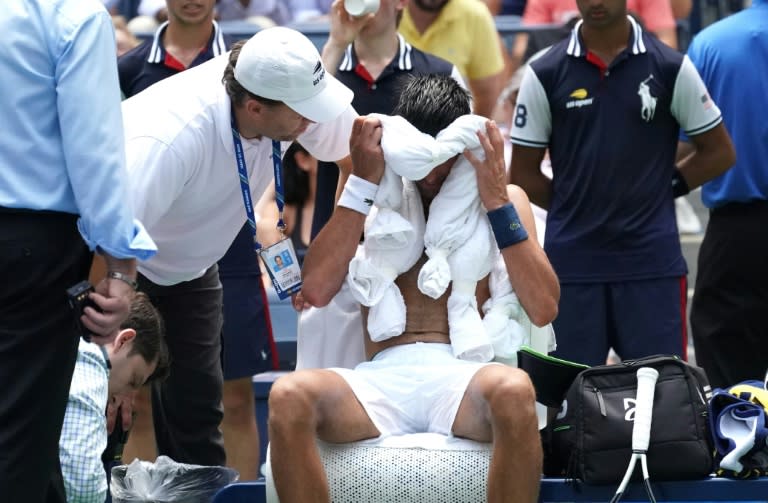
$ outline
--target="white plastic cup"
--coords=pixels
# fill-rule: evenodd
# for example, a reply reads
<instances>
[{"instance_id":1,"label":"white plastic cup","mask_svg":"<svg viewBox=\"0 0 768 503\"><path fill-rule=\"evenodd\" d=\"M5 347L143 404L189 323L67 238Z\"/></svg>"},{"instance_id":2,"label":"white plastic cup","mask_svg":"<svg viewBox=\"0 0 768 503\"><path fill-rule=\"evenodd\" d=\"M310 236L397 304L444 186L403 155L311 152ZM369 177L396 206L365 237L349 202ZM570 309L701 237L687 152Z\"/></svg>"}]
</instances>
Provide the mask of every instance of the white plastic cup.
<instances>
[{"instance_id":1,"label":"white plastic cup","mask_svg":"<svg viewBox=\"0 0 768 503\"><path fill-rule=\"evenodd\" d=\"M351 15L357 17L361 17L371 13L375 13L378 11L380 4L380 0L344 0L344 9Z\"/></svg>"}]
</instances>

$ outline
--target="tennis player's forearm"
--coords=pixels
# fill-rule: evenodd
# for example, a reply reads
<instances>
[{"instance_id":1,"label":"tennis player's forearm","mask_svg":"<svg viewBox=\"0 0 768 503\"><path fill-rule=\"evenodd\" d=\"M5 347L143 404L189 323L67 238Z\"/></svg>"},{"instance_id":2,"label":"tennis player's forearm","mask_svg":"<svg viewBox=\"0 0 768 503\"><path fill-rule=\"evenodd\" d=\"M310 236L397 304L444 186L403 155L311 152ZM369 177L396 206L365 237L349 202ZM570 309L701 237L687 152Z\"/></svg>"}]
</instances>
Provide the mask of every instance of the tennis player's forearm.
<instances>
[{"instance_id":1,"label":"tennis player's forearm","mask_svg":"<svg viewBox=\"0 0 768 503\"><path fill-rule=\"evenodd\" d=\"M302 294L306 302L316 307L322 307L328 304L340 289L347 275L349 264L356 252L362 234L366 216L349 208L337 206L332 217L312 242L305 257L302 273L303 283Z\"/></svg>"}]
</instances>

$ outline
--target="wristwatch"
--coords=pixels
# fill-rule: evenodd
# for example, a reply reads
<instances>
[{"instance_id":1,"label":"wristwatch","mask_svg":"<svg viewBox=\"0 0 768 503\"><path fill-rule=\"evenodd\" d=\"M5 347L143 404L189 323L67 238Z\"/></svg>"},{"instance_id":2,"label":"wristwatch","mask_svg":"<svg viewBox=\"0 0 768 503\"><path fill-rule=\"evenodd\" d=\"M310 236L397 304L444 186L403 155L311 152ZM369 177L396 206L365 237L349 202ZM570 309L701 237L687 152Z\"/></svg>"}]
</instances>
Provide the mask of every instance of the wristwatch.
<instances>
[{"instance_id":1,"label":"wristwatch","mask_svg":"<svg viewBox=\"0 0 768 503\"><path fill-rule=\"evenodd\" d=\"M139 287L137 282L129 276L120 272L116 271L107 271L107 277L111 279L117 279L122 281L126 283L130 286L135 290Z\"/></svg>"}]
</instances>

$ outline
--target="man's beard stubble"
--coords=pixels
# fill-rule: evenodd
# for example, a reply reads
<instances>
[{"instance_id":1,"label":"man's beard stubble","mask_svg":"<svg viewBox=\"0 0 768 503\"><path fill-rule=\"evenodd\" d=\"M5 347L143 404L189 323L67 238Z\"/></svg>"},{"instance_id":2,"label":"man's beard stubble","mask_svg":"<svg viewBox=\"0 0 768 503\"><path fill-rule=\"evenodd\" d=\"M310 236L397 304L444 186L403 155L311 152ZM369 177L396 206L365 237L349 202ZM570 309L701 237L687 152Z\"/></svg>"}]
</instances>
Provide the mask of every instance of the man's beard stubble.
<instances>
[{"instance_id":1,"label":"man's beard stubble","mask_svg":"<svg viewBox=\"0 0 768 503\"><path fill-rule=\"evenodd\" d=\"M430 12L438 12L451 0L411 0L419 9Z\"/></svg>"}]
</instances>

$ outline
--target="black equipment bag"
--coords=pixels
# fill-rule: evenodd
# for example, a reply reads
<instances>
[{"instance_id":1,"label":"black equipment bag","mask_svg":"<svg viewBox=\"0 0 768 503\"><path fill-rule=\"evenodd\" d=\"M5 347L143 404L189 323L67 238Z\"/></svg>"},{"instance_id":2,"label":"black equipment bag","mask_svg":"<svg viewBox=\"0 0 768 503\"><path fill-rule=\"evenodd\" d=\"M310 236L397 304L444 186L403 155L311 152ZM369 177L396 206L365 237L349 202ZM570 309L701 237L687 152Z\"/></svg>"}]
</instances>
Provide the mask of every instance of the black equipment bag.
<instances>
[{"instance_id":1,"label":"black equipment bag","mask_svg":"<svg viewBox=\"0 0 768 503\"><path fill-rule=\"evenodd\" d=\"M636 370L645 366L655 368L660 373L656 385L649 447L647 455L649 472L652 480L673 480L705 478L713 471L713 446L709 431L707 402L711 391L706 375L702 369L688 364L675 356L656 355L636 360L628 360L618 364L591 367L580 372L570 387L558 415L549 425L544 433L548 475L560 475L594 484L614 484L621 480L631 455L632 435L637 385Z\"/></svg>"}]
</instances>

